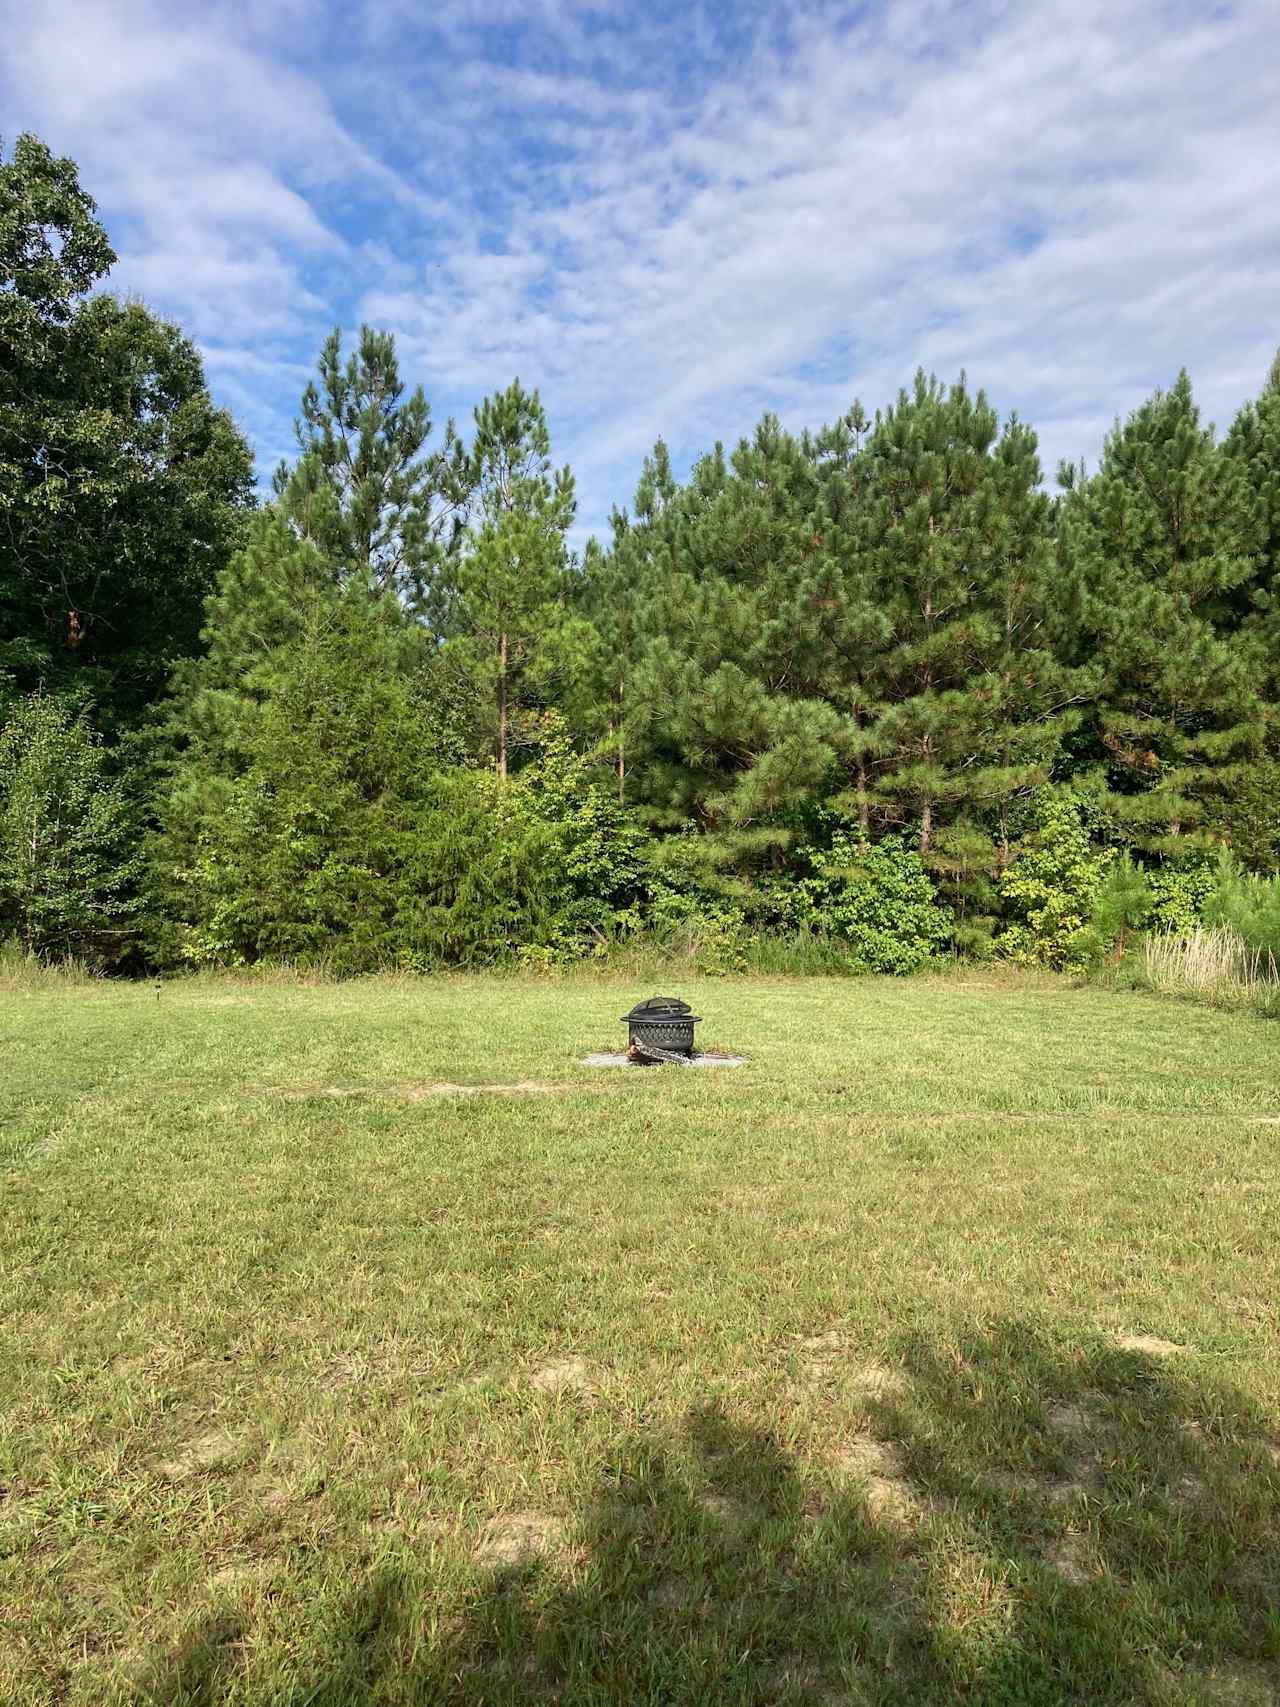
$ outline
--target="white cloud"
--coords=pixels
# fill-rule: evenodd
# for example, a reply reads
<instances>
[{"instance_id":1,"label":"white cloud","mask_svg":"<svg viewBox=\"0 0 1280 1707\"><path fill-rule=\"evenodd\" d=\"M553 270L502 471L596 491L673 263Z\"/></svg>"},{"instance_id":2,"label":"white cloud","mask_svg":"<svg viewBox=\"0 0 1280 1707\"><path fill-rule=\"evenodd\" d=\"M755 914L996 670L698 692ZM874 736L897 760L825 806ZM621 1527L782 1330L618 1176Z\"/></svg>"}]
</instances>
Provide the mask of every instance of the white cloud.
<instances>
[{"instance_id":1,"label":"white cloud","mask_svg":"<svg viewBox=\"0 0 1280 1707\"><path fill-rule=\"evenodd\" d=\"M630 496L639 459L659 432L686 458L773 406L795 426L829 419L858 394L869 407L889 401L919 363L950 378L960 369L1040 430L1045 462L1096 454L1110 422L1187 364L1207 413L1221 424L1260 382L1280 333L1272 305L1280 298L1280 164L1273 105L1280 53L1271 0L1209 10L1188 0L1082 0L1068 11L1048 0L892 0L850 13L834 5L672 12L550 0L444 0L431 10L387 0L339 15L292 0L287 12L220 8L180 20L136 5L53 2L36 22L14 10L10 74L35 125L80 158L86 182L122 224L122 275L189 321L211 353L266 349L263 368L217 360L214 375L265 442L284 445L302 356L309 362L326 324L367 318L397 330L406 373L423 379L439 414L460 412L515 373L544 391L558 448L578 470L585 526Z\"/></svg>"}]
</instances>

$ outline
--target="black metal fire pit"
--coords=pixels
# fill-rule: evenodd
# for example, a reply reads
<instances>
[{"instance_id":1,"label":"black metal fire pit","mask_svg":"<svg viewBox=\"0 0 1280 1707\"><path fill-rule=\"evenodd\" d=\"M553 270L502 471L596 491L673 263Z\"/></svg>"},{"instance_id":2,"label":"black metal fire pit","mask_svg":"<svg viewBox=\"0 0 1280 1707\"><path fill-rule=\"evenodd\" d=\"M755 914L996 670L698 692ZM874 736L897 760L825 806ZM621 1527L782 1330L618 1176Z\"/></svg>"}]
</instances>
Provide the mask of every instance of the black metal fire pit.
<instances>
[{"instance_id":1,"label":"black metal fire pit","mask_svg":"<svg viewBox=\"0 0 1280 1707\"><path fill-rule=\"evenodd\" d=\"M694 1047L694 1028L701 1018L691 1013L690 1005L676 998L654 996L634 1007L622 1020L629 1026L629 1052L634 1059L657 1061L686 1058L692 1055Z\"/></svg>"}]
</instances>

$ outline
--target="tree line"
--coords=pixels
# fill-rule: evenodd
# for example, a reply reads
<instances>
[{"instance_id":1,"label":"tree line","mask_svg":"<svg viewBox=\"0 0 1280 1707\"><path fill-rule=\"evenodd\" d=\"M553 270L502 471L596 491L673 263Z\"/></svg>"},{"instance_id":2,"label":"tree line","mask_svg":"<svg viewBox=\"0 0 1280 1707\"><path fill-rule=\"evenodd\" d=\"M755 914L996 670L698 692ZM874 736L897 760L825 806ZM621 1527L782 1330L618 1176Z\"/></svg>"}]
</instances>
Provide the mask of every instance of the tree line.
<instances>
[{"instance_id":1,"label":"tree line","mask_svg":"<svg viewBox=\"0 0 1280 1707\"><path fill-rule=\"evenodd\" d=\"M645 460L632 503L613 510L609 541L572 552L573 473L556 465L542 401L518 382L479 403L467 428L437 427L422 389L405 386L391 334L364 327L349 351L335 330L299 403L295 452L259 496L244 434L211 400L197 351L178 327L99 288L116 257L73 163L26 135L0 170L0 931L42 956L78 955L121 967L322 958L344 969L575 958L637 933L693 932L729 960L763 938L818 944L849 963L902 971L949 947L1069 963L1145 925L1187 922L1218 892L1280 867L1280 359L1221 439L1201 419L1185 372L1112 430L1095 471L1065 466L1047 493L1033 430L967 384L923 375L872 416L858 403L821 431L789 433L770 414L730 452L719 444L678 480L662 441Z\"/></svg>"}]
</instances>

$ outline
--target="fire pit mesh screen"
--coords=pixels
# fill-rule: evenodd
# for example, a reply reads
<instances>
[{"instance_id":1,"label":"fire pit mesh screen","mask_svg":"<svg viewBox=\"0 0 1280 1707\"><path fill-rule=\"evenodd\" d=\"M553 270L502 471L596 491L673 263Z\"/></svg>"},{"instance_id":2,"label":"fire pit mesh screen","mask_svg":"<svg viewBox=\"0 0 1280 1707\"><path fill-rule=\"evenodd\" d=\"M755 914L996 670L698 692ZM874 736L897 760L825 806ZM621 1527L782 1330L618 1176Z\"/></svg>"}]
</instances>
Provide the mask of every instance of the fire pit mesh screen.
<instances>
[{"instance_id":1,"label":"fire pit mesh screen","mask_svg":"<svg viewBox=\"0 0 1280 1707\"><path fill-rule=\"evenodd\" d=\"M692 1014L689 1004L672 997L654 996L634 1007L623 1019L629 1028L629 1045L632 1053L658 1059L670 1056L689 1056L694 1049L694 1026L701 1021L699 1016Z\"/></svg>"}]
</instances>

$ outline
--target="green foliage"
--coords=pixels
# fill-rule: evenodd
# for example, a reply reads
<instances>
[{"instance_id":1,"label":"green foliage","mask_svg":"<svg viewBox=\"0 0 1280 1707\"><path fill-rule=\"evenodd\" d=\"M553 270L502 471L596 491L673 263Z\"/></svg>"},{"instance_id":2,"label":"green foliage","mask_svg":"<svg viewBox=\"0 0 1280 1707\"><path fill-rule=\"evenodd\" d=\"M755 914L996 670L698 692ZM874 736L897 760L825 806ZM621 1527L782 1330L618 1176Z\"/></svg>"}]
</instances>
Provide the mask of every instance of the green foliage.
<instances>
[{"instance_id":1,"label":"green foliage","mask_svg":"<svg viewBox=\"0 0 1280 1707\"><path fill-rule=\"evenodd\" d=\"M1176 855L1185 834L1205 817L1205 799L1236 784L1263 752L1267 724L1257 672L1238 631L1257 566L1258 494L1240 458L1222 456L1200 419L1185 372L1168 392L1159 392L1109 435L1098 472L1085 481L1064 470L1067 493L1059 512L1062 649L1070 658L1100 660L1105 671L1090 721L1089 756L1107 764L1117 813L1135 847Z\"/></svg>"},{"instance_id":2,"label":"green foliage","mask_svg":"<svg viewBox=\"0 0 1280 1707\"><path fill-rule=\"evenodd\" d=\"M485 963L512 954L552 966L647 936L714 972L785 962L906 972L950 947L1075 969L1129 944L1229 926L1260 952L1276 941L1273 876L1280 862L1280 363L1220 444L1202 423L1185 373L1113 430L1094 476L1068 469L1056 506L1042 493L1036 436L968 386L919 374L872 423L857 402L828 428L792 434L769 414L731 450L717 445L679 481L662 439L644 464L631 511L614 511L612 545L572 556L573 474L554 465L542 401L516 381L479 404L469 446L449 424L433 448L427 398L402 380L392 335L364 326L350 355L334 331L300 403L297 462L276 471L274 504L254 510L247 446L210 400L195 346L144 308L96 293L115 258L73 164L26 135L0 165L0 719L6 720L9 808L29 827L51 801L56 834L47 883L10 851L8 918L55 954L74 936L101 959L135 916L137 835L148 831L152 952L172 963L295 958L349 968ZM52 708L93 703L106 754L78 716Z\"/></svg>"},{"instance_id":3,"label":"green foliage","mask_svg":"<svg viewBox=\"0 0 1280 1707\"><path fill-rule=\"evenodd\" d=\"M281 462L272 481L281 510L301 535L318 549L339 585L354 579L374 595L393 592L417 607L459 539L468 491L461 446L450 420L439 450L425 450L431 431L431 411L420 385L406 399L392 335L362 325L357 349L343 364L340 329L327 338L319 360L319 386L310 381L303 395L295 432L301 454L293 468Z\"/></svg>"},{"instance_id":4,"label":"green foliage","mask_svg":"<svg viewBox=\"0 0 1280 1707\"><path fill-rule=\"evenodd\" d=\"M1145 923L1149 930L1181 934L1192 930L1205 919L1205 911L1217 885L1214 866L1206 859L1192 859L1181 863L1166 863L1149 874L1151 905Z\"/></svg>"},{"instance_id":5,"label":"green foliage","mask_svg":"<svg viewBox=\"0 0 1280 1707\"><path fill-rule=\"evenodd\" d=\"M1079 970L1096 954L1100 943L1090 926L1114 853L1112 849L1095 850L1084 824L1082 802L1068 789L1043 789L1034 803L1035 833L1016 859L1000 876L1000 891L1007 922L996 939L1000 952L1019 962L1044 964L1064 970ZM1104 899L1104 907L1114 910L1125 891L1121 885Z\"/></svg>"},{"instance_id":6,"label":"green foliage","mask_svg":"<svg viewBox=\"0 0 1280 1707\"><path fill-rule=\"evenodd\" d=\"M863 971L902 974L916 972L945 948L951 933L951 910L938 904L935 888L918 852L906 849L899 838L888 837L876 844L856 839L856 833L838 828L825 845L805 847L797 852L797 865L807 873L795 883L793 907L796 922L809 931L847 943L852 963Z\"/></svg>"},{"instance_id":7,"label":"green foliage","mask_svg":"<svg viewBox=\"0 0 1280 1707\"><path fill-rule=\"evenodd\" d=\"M570 609L570 563L564 536L576 512L571 471L552 468L549 430L539 396L514 382L506 391L484 400L475 413L475 439L462 463L472 519L458 555L439 570L430 607L438 627L470 673L487 687L492 714L486 743L505 779L513 749L529 740L536 723L526 714L545 694L557 674L587 648L586 636L576 631Z\"/></svg>"},{"instance_id":8,"label":"green foliage","mask_svg":"<svg viewBox=\"0 0 1280 1707\"><path fill-rule=\"evenodd\" d=\"M1280 961L1280 874L1264 878L1243 869L1230 853L1223 853L1212 874L1214 884L1202 903L1202 917L1209 927L1228 927L1237 932L1249 949Z\"/></svg>"},{"instance_id":9,"label":"green foliage","mask_svg":"<svg viewBox=\"0 0 1280 1707\"><path fill-rule=\"evenodd\" d=\"M1151 876L1125 852L1107 864L1094 893L1089 921L1095 952L1100 953L1110 949L1121 955L1132 936L1146 927L1151 918L1155 901Z\"/></svg>"},{"instance_id":10,"label":"green foliage","mask_svg":"<svg viewBox=\"0 0 1280 1707\"><path fill-rule=\"evenodd\" d=\"M980 863L971 848L958 863L945 846L935 849L939 829L963 819L970 843L990 819L983 866L994 867L1007 853L1007 815L1030 790L1049 781L1061 741L1079 719L1072 704L1090 686L1087 668L1066 669L1045 643L1053 580L1048 504L1041 491L1036 437L1014 417L1000 433L997 417L982 391L971 395L963 380L948 388L918 372L913 390L877 419L865 451L853 470L857 499L850 539L871 567L874 601L890 618L891 640L862 667L867 718L864 767L881 815L893 823L918 822L920 850L945 877L966 878Z\"/></svg>"},{"instance_id":11,"label":"green foliage","mask_svg":"<svg viewBox=\"0 0 1280 1707\"><path fill-rule=\"evenodd\" d=\"M110 775L102 746L83 718L62 701L36 695L10 706L0 733L0 936L14 935L26 953L49 960L77 959L102 968L122 960L132 946L139 901L137 892L142 873L135 816L124 790Z\"/></svg>"},{"instance_id":12,"label":"green foliage","mask_svg":"<svg viewBox=\"0 0 1280 1707\"><path fill-rule=\"evenodd\" d=\"M1205 827L1232 851L1243 866L1262 876L1280 870L1280 759L1266 754L1247 766L1234 767L1221 788L1207 798L1204 816ZM1280 656L1280 628L1276 630L1274 655L1268 645L1268 658Z\"/></svg>"},{"instance_id":13,"label":"green foliage","mask_svg":"<svg viewBox=\"0 0 1280 1707\"><path fill-rule=\"evenodd\" d=\"M9 162L0 162L0 666L28 688L47 680L93 696L104 728L135 720L163 685L175 660L196 650L202 602L234 542L251 490L251 456L237 428L211 403L197 350L181 332L139 305L88 294L115 258L70 160L55 160L41 142L24 135Z\"/></svg>"},{"instance_id":14,"label":"green foliage","mask_svg":"<svg viewBox=\"0 0 1280 1707\"><path fill-rule=\"evenodd\" d=\"M294 642L271 653L271 672L256 672L256 715L242 722L239 748L193 747L176 765L153 855L168 912L180 928L157 936L156 950L172 961L240 965L271 957L326 964L344 974L392 964L415 968L491 963L526 947L569 959L632 923L639 875L638 834L612 800L589 780L588 767L554 729L544 737L540 757L507 786L491 771L442 764L433 746L421 675L404 667L404 632L397 614L354 589L317 598ZM209 767L219 752L225 768Z\"/></svg>"},{"instance_id":15,"label":"green foliage","mask_svg":"<svg viewBox=\"0 0 1280 1707\"><path fill-rule=\"evenodd\" d=\"M503 821L514 831L536 826L545 860L544 901L550 918L554 949L565 958L579 958L586 947L601 951L614 937L638 926L644 877L643 833L621 806L593 781L590 762L574 750L562 727L551 719L542 735L536 759L522 769L503 798Z\"/></svg>"}]
</instances>

